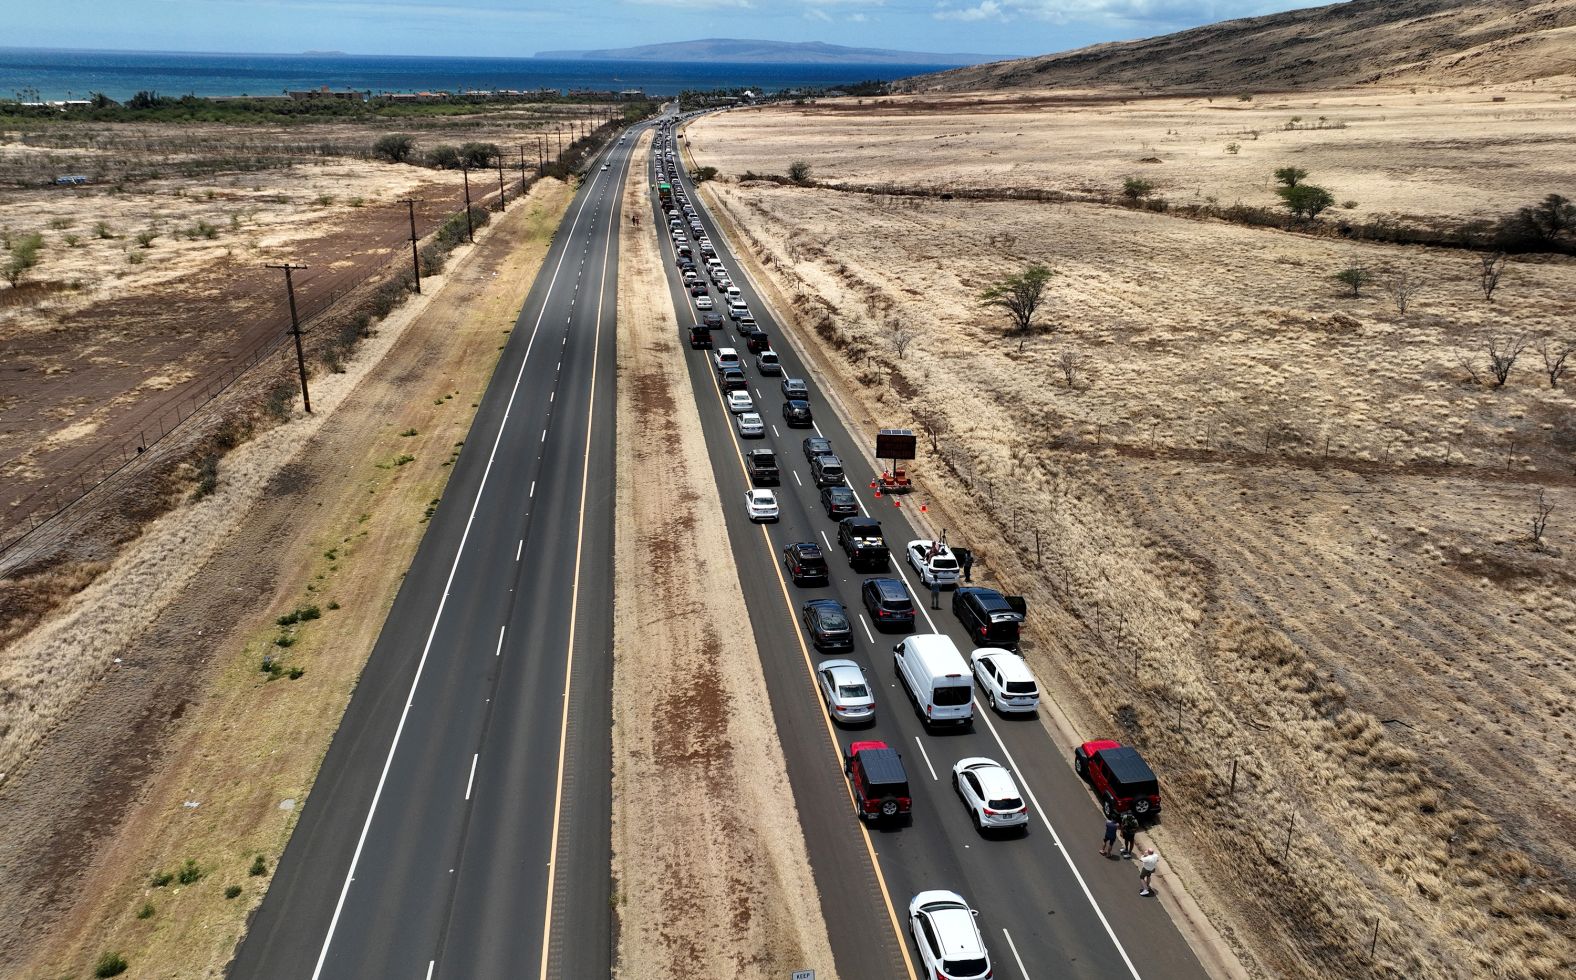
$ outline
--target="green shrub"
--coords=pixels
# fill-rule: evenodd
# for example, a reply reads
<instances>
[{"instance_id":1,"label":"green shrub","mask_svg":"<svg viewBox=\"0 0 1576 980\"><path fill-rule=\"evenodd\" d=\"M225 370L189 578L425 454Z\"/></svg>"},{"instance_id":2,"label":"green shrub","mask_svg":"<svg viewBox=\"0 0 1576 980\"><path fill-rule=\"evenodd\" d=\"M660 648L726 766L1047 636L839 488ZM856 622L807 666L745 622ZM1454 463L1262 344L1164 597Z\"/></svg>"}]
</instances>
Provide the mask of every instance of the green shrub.
<instances>
[{"instance_id":1,"label":"green shrub","mask_svg":"<svg viewBox=\"0 0 1576 980\"><path fill-rule=\"evenodd\" d=\"M293 625L299 621L299 614L295 611L291 612L281 616L276 619L276 624L282 627Z\"/></svg>"},{"instance_id":2,"label":"green shrub","mask_svg":"<svg viewBox=\"0 0 1576 980\"><path fill-rule=\"evenodd\" d=\"M151 248L152 243L158 236L157 232L152 230L145 230L135 234L135 239L141 248Z\"/></svg>"},{"instance_id":3,"label":"green shrub","mask_svg":"<svg viewBox=\"0 0 1576 980\"><path fill-rule=\"evenodd\" d=\"M116 238L106 222L100 221L94 225L94 233L97 238L105 240Z\"/></svg>"},{"instance_id":4,"label":"green shrub","mask_svg":"<svg viewBox=\"0 0 1576 980\"><path fill-rule=\"evenodd\" d=\"M1122 195L1130 200L1135 201L1141 200L1153 192L1155 186L1152 182L1142 178L1129 177L1124 179Z\"/></svg>"},{"instance_id":5,"label":"green shrub","mask_svg":"<svg viewBox=\"0 0 1576 980\"><path fill-rule=\"evenodd\" d=\"M150 879L150 885L153 887L164 887L172 882L175 874L164 871L154 872Z\"/></svg>"},{"instance_id":6,"label":"green shrub","mask_svg":"<svg viewBox=\"0 0 1576 980\"><path fill-rule=\"evenodd\" d=\"M152 917L155 913L155 908L151 902L145 902L135 913L137 919L141 920L145 920Z\"/></svg>"},{"instance_id":7,"label":"green shrub","mask_svg":"<svg viewBox=\"0 0 1576 980\"><path fill-rule=\"evenodd\" d=\"M217 477L218 455L209 453L203 456L198 465L198 481L196 486L193 490L190 498L193 502L200 500L213 493L217 485Z\"/></svg>"},{"instance_id":8,"label":"green shrub","mask_svg":"<svg viewBox=\"0 0 1576 980\"><path fill-rule=\"evenodd\" d=\"M302 622L316 620L321 618L321 612L318 606L314 605L297 608L296 613Z\"/></svg>"},{"instance_id":9,"label":"green shrub","mask_svg":"<svg viewBox=\"0 0 1576 980\"><path fill-rule=\"evenodd\" d=\"M241 894L242 890L241 886L237 884L231 884L225 888L223 895L227 900L236 898Z\"/></svg>"},{"instance_id":10,"label":"green shrub","mask_svg":"<svg viewBox=\"0 0 1576 980\"><path fill-rule=\"evenodd\" d=\"M263 856L259 853L255 858L248 872L250 876L262 876L267 874L267 865Z\"/></svg>"},{"instance_id":11,"label":"green shrub","mask_svg":"<svg viewBox=\"0 0 1576 980\"><path fill-rule=\"evenodd\" d=\"M114 952L105 952L97 959L94 974L96 978L105 978L117 976L125 972L128 967L127 961L119 954Z\"/></svg>"},{"instance_id":12,"label":"green shrub","mask_svg":"<svg viewBox=\"0 0 1576 980\"><path fill-rule=\"evenodd\" d=\"M294 666L289 669L287 675L290 680L296 680L304 676L305 668L298 666Z\"/></svg>"},{"instance_id":13,"label":"green shrub","mask_svg":"<svg viewBox=\"0 0 1576 980\"><path fill-rule=\"evenodd\" d=\"M187 859L177 873L176 877L180 884L189 885L201 880L205 873L194 859Z\"/></svg>"},{"instance_id":14,"label":"green shrub","mask_svg":"<svg viewBox=\"0 0 1576 980\"><path fill-rule=\"evenodd\" d=\"M811 183L812 167L806 161L795 161L789 164L788 176L791 181L802 186Z\"/></svg>"},{"instance_id":15,"label":"green shrub","mask_svg":"<svg viewBox=\"0 0 1576 980\"><path fill-rule=\"evenodd\" d=\"M81 243L81 236L74 234L68 234L62 237L63 242L70 248L75 248Z\"/></svg>"},{"instance_id":16,"label":"green shrub","mask_svg":"<svg viewBox=\"0 0 1576 980\"><path fill-rule=\"evenodd\" d=\"M1299 218L1313 220L1322 212L1335 204L1333 195L1328 191L1320 187L1304 184L1296 184L1278 188L1277 192L1286 208Z\"/></svg>"},{"instance_id":17,"label":"green shrub","mask_svg":"<svg viewBox=\"0 0 1576 980\"><path fill-rule=\"evenodd\" d=\"M23 274L37 264L43 245L43 235L35 232L17 237L11 238L8 245L10 256L0 268L0 275L14 286L19 282Z\"/></svg>"},{"instance_id":18,"label":"green shrub","mask_svg":"<svg viewBox=\"0 0 1576 980\"><path fill-rule=\"evenodd\" d=\"M328 610L337 610L341 608L340 604L335 601L330 601L327 605Z\"/></svg>"},{"instance_id":19,"label":"green shrub","mask_svg":"<svg viewBox=\"0 0 1576 980\"><path fill-rule=\"evenodd\" d=\"M283 648L289 648L295 644L296 639L293 635L287 634L281 634L273 640L274 645Z\"/></svg>"},{"instance_id":20,"label":"green shrub","mask_svg":"<svg viewBox=\"0 0 1576 980\"><path fill-rule=\"evenodd\" d=\"M373 145L373 155L390 163L407 163L414 151L415 141L413 136L405 134L388 134L379 138Z\"/></svg>"}]
</instances>

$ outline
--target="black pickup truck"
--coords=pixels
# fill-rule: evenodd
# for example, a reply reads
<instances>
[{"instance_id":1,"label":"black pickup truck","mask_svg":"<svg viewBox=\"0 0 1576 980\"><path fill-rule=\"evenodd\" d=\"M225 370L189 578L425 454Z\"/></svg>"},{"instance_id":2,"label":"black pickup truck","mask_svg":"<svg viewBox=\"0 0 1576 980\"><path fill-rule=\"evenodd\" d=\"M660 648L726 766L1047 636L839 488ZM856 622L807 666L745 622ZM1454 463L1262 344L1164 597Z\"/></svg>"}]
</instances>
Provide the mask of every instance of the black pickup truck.
<instances>
[{"instance_id":1,"label":"black pickup truck","mask_svg":"<svg viewBox=\"0 0 1576 980\"><path fill-rule=\"evenodd\" d=\"M850 517L839 521L838 540L852 566L868 566L881 569L888 567L889 549L883 538L879 521L865 517Z\"/></svg>"},{"instance_id":2,"label":"black pickup truck","mask_svg":"<svg viewBox=\"0 0 1576 980\"><path fill-rule=\"evenodd\" d=\"M765 449L750 450L746 455L746 468L753 485L758 486L777 486L780 482L780 472L773 451Z\"/></svg>"}]
</instances>

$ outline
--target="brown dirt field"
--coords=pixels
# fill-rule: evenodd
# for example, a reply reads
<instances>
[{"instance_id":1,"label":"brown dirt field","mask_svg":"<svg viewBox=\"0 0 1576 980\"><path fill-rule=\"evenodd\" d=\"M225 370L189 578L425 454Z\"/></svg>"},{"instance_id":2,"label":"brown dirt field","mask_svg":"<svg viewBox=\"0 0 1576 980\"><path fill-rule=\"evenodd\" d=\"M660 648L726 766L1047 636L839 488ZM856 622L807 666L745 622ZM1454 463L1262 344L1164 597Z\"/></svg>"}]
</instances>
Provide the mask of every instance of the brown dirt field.
<instances>
[{"instance_id":1,"label":"brown dirt field","mask_svg":"<svg viewBox=\"0 0 1576 980\"><path fill-rule=\"evenodd\" d=\"M720 527L723 520L687 375L655 237L649 223L621 235L619 299L618 512L615 558L618 583L645 583L657 569L664 586L615 589L613 861L619 925L616 976L628 980L663 977L774 978L819 963L818 976L832 976L832 956L757 652L748 633L722 636L712 624L748 620L736 566L725 543L699 529ZM644 170L634 167L626 186L624 208L630 213L646 208ZM633 151L639 160L651 142L647 133ZM677 693L652 699L653 689Z\"/></svg>"},{"instance_id":2,"label":"brown dirt field","mask_svg":"<svg viewBox=\"0 0 1576 980\"><path fill-rule=\"evenodd\" d=\"M1534 256L1514 263L1492 305L1477 290L1470 252L1351 243L1086 204L896 202L876 196L723 181L704 186L777 290L780 303L863 424L912 424L929 435L917 468L936 522L985 553L988 573L1034 605L1027 656L1079 731L1131 739L1158 765L1172 803L1156 836L1168 862L1253 972L1276 976L1559 977L1576 966L1569 840L1576 724L1567 707L1576 691L1576 631L1572 381L1552 390L1531 348L1500 391L1470 384L1460 358L1482 359L1483 336L1568 329L1576 262ZM850 113L807 120L787 110L711 116L691 126L697 162L734 170L785 170L769 142L748 158L756 130L800 130L794 159L841 152L872 166L878 150L862 127L898 124ZM1037 260L1056 268L1046 318L1055 331L1019 347L975 298L990 280ZM1427 277L1429 289L1406 317L1374 297L1346 298L1328 278L1350 258ZM980 157L975 143L962 136L947 150L921 154L900 137L881 144L887 180ZM1544 553L1530 547L1525 529L1539 487L1556 507ZM1435 178L1449 199L1457 172L1472 181L1471 156L1437 154ZM1053 168L1061 151L1041 144L995 164L1005 170L1032 156ZM889 317L917 332L904 358L889 347ZM1071 385L1059 369L1064 350L1083 358ZM1375 921L1381 923L1374 961L1366 949ZM1498 209L1524 203L1520 187Z\"/></svg>"},{"instance_id":3,"label":"brown dirt field","mask_svg":"<svg viewBox=\"0 0 1576 980\"><path fill-rule=\"evenodd\" d=\"M425 526L424 512L440 495L506 333L498 327L515 317L571 195L558 181L547 181L453 258L446 274L386 320L339 373L314 385L315 413L263 433L223 458L216 493L156 520L98 579L54 618L5 651L8 676L50 686L38 722L55 725L24 767L7 775L0 791L0 817L9 829L0 846L0 919L20 925L0 936L0 972L8 976L81 976L101 951L118 949L132 964L131 976L218 977L269 879L247 873L259 854L270 873L296 821L281 801L302 802ZM150 886L154 871L173 871L189 858L206 872L194 885ZM257 667L268 650L306 674L269 680ZM274 618L307 605L320 606L321 618L285 629ZM221 896L231 883L243 888L236 900ZM283 634L296 640L287 650L274 643Z\"/></svg>"},{"instance_id":4,"label":"brown dirt field","mask_svg":"<svg viewBox=\"0 0 1576 980\"><path fill-rule=\"evenodd\" d=\"M0 288L0 338L9 356L0 380L0 475L5 479L0 545L11 541L27 518L73 496L75 477L90 478L172 423L180 406L288 328L289 314L280 273L264 266L291 260L311 267L295 276L298 314L309 320L408 248L409 222L402 198L417 198L417 235L426 235L463 206L460 173L368 160L368 146L385 131L412 132L421 148L437 142L495 141L513 153L528 140L534 169L538 134L546 121L574 115L574 106L402 121L400 126L340 123L271 128L216 124L100 125L30 123L19 133L0 132L0 169L10 181L36 183L60 172L93 172L100 182L79 188L0 187L0 226L17 235L37 231L46 239L41 261L18 289ZM499 184L495 170L472 175L472 200L495 201ZM158 235L145 249L135 237L144 231ZM505 172L518 192L518 162Z\"/></svg>"}]
</instances>

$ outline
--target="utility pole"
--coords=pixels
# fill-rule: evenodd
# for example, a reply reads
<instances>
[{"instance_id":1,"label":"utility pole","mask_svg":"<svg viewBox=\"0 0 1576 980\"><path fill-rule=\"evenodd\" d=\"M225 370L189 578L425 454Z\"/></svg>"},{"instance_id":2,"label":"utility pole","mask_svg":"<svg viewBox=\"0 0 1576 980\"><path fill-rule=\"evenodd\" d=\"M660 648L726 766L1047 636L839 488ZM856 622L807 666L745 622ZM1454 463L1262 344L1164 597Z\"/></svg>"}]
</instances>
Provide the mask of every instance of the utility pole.
<instances>
[{"instance_id":1,"label":"utility pole","mask_svg":"<svg viewBox=\"0 0 1576 980\"><path fill-rule=\"evenodd\" d=\"M545 175L545 163L544 144L545 136L542 134L538 134L538 177Z\"/></svg>"},{"instance_id":2,"label":"utility pole","mask_svg":"<svg viewBox=\"0 0 1576 980\"><path fill-rule=\"evenodd\" d=\"M414 205L420 202L416 199L407 198L398 203L404 203L408 206L410 225L410 240L412 252L415 293L421 294L421 281L419 263L419 257L417 245L418 241L414 217Z\"/></svg>"},{"instance_id":3,"label":"utility pole","mask_svg":"<svg viewBox=\"0 0 1576 980\"><path fill-rule=\"evenodd\" d=\"M462 176L464 183L465 214L467 219L468 241L474 243L474 234L473 221L471 213L471 202L468 183L468 165L462 167Z\"/></svg>"},{"instance_id":4,"label":"utility pole","mask_svg":"<svg viewBox=\"0 0 1576 980\"><path fill-rule=\"evenodd\" d=\"M293 289L292 270L303 270L309 268L304 265L295 265L289 262L278 265L266 265L271 269L280 269L284 270L291 321L291 333L294 339L300 382L303 395L303 406L306 413L311 414L307 374L304 362L304 355L300 329Z\"/></svg>"},{"instance_id":5,"label":"utility pole","mask_svg":"<svg viewBox=\"0 0 1576 980\"><path fill-rule=\"evenodd\" d=\"M562 134L561 124L555 121L555 135L557 138L557 162L561 164L563 155Z\"/></svg>"},{"instance_id":6,"label":"utility pole","mask_svg":"<svg viewBox=\"0 0 1576 980\"><path fill-rule=\"evenodd\" d=\"M505 202L504 167L501 148L497 158L499 188L500 192L498 209L501 214L505 209Z\"/></svg>"},{"instance_id":7,"label":"utility pole","mask_svg":"<svg viewBox=\"0 0 1576 980\"><path fill-rule=\"evenodd\" d=\"M521 143L519 146L520 159L521 189L522 196L525 192L526 184L526 157L525 144Z\"/></svg>"}]
</instances>

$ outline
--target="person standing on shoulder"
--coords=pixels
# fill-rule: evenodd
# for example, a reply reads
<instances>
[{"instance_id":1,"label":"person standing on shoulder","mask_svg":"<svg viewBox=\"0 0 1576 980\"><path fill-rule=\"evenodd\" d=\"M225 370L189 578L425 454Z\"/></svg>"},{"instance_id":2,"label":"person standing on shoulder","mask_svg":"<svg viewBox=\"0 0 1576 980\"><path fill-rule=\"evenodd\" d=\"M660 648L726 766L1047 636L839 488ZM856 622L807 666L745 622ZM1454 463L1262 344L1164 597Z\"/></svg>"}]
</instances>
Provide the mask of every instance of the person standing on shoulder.
<instances>
[{"instance_id":1,"label":"person standing on shoulder","mask_svg":"<svg viewBox=\"0 0 1576 980\"><path fill-rule=\"evenodd\" d=\"M1141 897L1148 897L1153 895L1152 878L1158 867L1159 857L1154 848L1146 848L1140 863Z\"/></svg>"},{"instance_id":2,"label":"person standing on shoulder","mask_svg":"<svg viewBox=\"0 0 1576 980\"><path fill-rule=\"evenodd\" d=\"M963 578L966 583L972 582L971 574L974 563L974 558L972 549L956 549L960 554L960 561L963 574Z\"/></svg>"},{"instance_id":3,"label":"person standing on shoulder","mask_svg":"<svg viewBox=\"0 0 1576 980\"><path fill-rule=\"evenodd\" d=\"M1134 849L1135 839L1139 826L1137 819L1131 812L1127 812L1122 815L1120 823L1120 829L1122 841L1121 857L1125 859L1131 857Z\"/></svg>"},{"instance_id":4,"label":"person standing on shoulder","mask_svg":"<svg viewBox=\"0 0 1576 980\"><path fill-rule=\"evenodd\" d=\"M1110 857L1116 842L1119 824L1114 817L1107 817L1104 828L1104 834L1100 851L1101 856Z\"/></svg>"},{"instance_id":5,"label":"person standing on shoulder","mask_svg":"<svg viewBox=\"0 0 1576 980\"><path fill-rule=\"evenodd\" d=\"M931 609L940 609L940 587L939 580L932 578L929 584L931 596Z\"/></svg>"}]
</instances>

